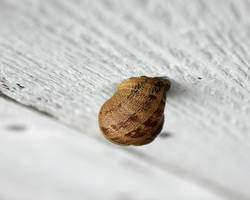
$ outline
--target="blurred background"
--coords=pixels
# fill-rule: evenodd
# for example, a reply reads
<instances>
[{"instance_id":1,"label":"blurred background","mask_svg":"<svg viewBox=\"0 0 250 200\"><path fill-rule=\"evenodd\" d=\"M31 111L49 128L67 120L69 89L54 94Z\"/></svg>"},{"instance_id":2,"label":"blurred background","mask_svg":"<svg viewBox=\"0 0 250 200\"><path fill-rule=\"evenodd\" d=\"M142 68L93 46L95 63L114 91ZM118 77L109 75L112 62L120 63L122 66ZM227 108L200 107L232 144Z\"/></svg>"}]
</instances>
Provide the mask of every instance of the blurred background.
<instances>
[{"instance_id":1,"label":"blurred background","mask_svg":"<svg viewBox=\"0 0 250 200\"><path fill-rule=\"evenodd\" d=\"M250 199L250 162L249 153L250 125L249 121L250 111L250 0L189 0L119 0L106 0L100 1L82 0L0 0L0 200L52 200L83 199L94 200L98 199L119 200L181 200L185 199L196 200L239 200ZM98 113L103 103L112 96L120 82L128 78L142 75L151 77L160 76L168 77L171 82L171 89L168 93L165 111L165 122L160 135L150 144L143 146L119 146L111 143L102 136L98 126Z\"/></svg>"}]
</instances>

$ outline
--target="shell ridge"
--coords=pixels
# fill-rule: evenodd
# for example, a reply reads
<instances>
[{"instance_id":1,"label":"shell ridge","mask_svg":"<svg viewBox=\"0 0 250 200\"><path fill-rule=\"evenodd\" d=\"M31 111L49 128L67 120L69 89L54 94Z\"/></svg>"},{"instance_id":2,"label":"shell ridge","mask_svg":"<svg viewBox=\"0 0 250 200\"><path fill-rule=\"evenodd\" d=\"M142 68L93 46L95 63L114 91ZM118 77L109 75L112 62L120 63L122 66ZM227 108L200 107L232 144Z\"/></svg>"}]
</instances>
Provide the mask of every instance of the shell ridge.
<instances>
[{"instance_id":1,"label":"shell ridge","mask_svg":"<svg viewBox=\"0 0 250 200\"><path fill-rule=\"evenodd\" d=\"M110 99L107 100L102 107L98 118L100 129L104 136L106 138L112 142L121 145L143 145L153 141L160 132L164 123L164 114L166 98L166 93L170 87L170 82L160 78L138 77L123 82L118 86L117 90Z\"/></svg>"}]
</instances>

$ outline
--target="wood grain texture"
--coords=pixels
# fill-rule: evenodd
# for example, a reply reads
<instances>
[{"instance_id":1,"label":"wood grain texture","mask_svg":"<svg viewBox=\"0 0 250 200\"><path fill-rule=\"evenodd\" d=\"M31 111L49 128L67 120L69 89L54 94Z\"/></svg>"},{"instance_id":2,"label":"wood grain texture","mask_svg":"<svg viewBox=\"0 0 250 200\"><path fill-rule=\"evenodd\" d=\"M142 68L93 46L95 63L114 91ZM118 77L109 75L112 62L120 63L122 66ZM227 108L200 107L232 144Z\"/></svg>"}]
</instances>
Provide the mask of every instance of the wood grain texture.
<instances>
[{"instance_id":1,"label":"wood grain texture","mask_svg":"<svg viewBox=\"0 0 250 200\"><path fill-rule=\"evenodd\" d=\"M0 76L1 92L22 103L49 114L59 121L79 130L85 135L95 138L102 145L113 146L104 140L98 128L97 117L101 105L111 96L119 82L132 76L168 76L172 81L172 88L168 96L165 114L166 123L162 132L169 133L171 137L161 137L148 146L137 148L120 148L120 151L129 152L131 157L139 162L150 163L153 167L202 185L226 199L250 199L250 160L249 155L250 125L249 121L250 109L250 16L249 12L250 4L248 0L230 0L212 1L198 0L142 1L138 0L122 1L109 0L101 1L76 1L48 0L43 2L30 0L19 1L9 0L0 0Z\"/></svg>"},{"instance_id":2,"label":"wood grain texture","mask_svg":"<svg viewBox=\"0 0 250 200\"><path fill-rule=\"evenodd\" d=\"M0 200L18 200L22 199L29 200L49 200L88 199L93 200L97 199L112 200L137 199L152 199L161 200L162 198L179 199L204 199L208 200L213 199L218 200L222 198L205 188L192 183L163 170L144 162L138 162L138 159L127 152L122 151L118 148L103 144L88 136L76 131L70 129L48 118L7 100L0 98L0 174ZM181 187L182 193L178 192Z\"/></svg>"}]
</instances>

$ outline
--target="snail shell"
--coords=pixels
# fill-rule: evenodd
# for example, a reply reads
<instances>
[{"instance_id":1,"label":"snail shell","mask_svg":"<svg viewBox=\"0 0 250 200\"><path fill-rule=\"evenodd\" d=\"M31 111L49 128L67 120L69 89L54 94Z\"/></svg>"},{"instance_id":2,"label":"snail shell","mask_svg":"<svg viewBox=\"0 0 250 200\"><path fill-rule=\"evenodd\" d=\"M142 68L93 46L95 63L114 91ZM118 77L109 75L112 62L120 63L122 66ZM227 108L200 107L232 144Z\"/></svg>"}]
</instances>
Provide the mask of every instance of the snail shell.
<instances>
[{"instance_id":1,"label":"snail shell","mask_svg":"<svg viewBox=\"0 0 250 200\"><path fill-rule=\"evenodd\" d=\"M168 80L161 78L154 78L142 76L128 79L120 84L115 94L103 104L99 114L99 123L100 129L104 136L111 142L121 145L143 145L152 142L162 129L164 121L164 110L166 98L166 93L170 87L170 83Z\"/></svg>"}]
</instances>

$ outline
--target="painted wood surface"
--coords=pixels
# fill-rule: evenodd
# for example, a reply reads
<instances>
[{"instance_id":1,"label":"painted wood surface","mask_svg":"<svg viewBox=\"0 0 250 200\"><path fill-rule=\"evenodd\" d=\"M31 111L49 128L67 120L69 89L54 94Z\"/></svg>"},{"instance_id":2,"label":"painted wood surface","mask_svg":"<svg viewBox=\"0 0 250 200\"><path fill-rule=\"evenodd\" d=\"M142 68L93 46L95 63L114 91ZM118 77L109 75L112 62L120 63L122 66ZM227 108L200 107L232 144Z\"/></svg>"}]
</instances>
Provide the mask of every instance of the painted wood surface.
<instances>
[{"instance_id":1,"label":"painted wood surface","mask_svg":"<svg viewBox=\"0 0 250 200\"><path fill-rule=\"evenodd\" d=\"M137 155L131 155L131 152L121 151L121 149L100 142L88 135L73 130L52 120L46 116L40 115L29 109L5 99L0 99L1 122L0 131L0 200L18 200L22 199L27 200L43 200L94 199L116 200L139 199L153 199L160 200L164 198L177 199L204 199L208 200L213 199L222 199L219 195L215 194L205 187L184 179L154 165L144 160Z\"/></svg>"},{"instance_id":2,"label":"painted wood surface","mask_svg":"<svg viewBox=\"0 0 250 200\"><path fill-rule=\"evenodd\" d=\"M67 139L78 141L78 145L85 144L85 138L89 138L97 149L108 148L110 153L126 155L135 166L143 163L165 175L160 175L154 180L162 184L171 184L165 176L172 175L185 182L203 187L212 194L224 199L250 199L250 158L248 154L250 150L250 125L249 121L250 109L250 3L246 0L231 1L226 0L216 1L195 0L189 1L180 0L162 1L117 1L113 0L97 1L72 1L52 0L42 1L26 0L22 1L8 0L0 0L0 89L2 93L27 107L46 115L49 121L56 120L57 127L53 129L59 136L62 131L62 138L67 130L74 129L82 134L69 134ZM100 133L97 122L97 116L101 105L112 95L120 81L130 77L139 75L154 76L168 76L172 83L172 88L168 95L164 128L161 135L152 144L141 147L118 147L106 141ZM112 159L107 156L103 163L108 169L111 159L114 163L119 156ZM71 152L75 165L81 156L74 151ZM89 151L82 157L88 161L94 153ZM36 149L33 155L42 156L41 149ZM67 145L63 143L61 148L67 155ZM98 167L90 167L90 173L95 173ZM43 174L44 168L38 168L36 172ZM39 142L39 136L33 136L34 142ZM12 151L9 158L16 158L16 154ZM61 162L67 162L68 157L61 157ZM64 130L59 123L65 124L68 128ZM20 133L15 140L23 140ZM14 162L7 166L15 169ZM131 196L132 199L142 198L142 196ZM116 168L125 167L120 162ZM52 165L54 161L48 159L48 163ZM32 126L33 121L25 120ZM174 194L178 197L179 193L175 190ZM66 180L61 181L67 187ZM44 126L36 126L37 130ZM134 176L141 176L137 172ZM50 156L49 151L45 156ZM18 183L14 186L18 189ZM70 170L74 168L73 163Z\"/></svg>"}]
</instances>

